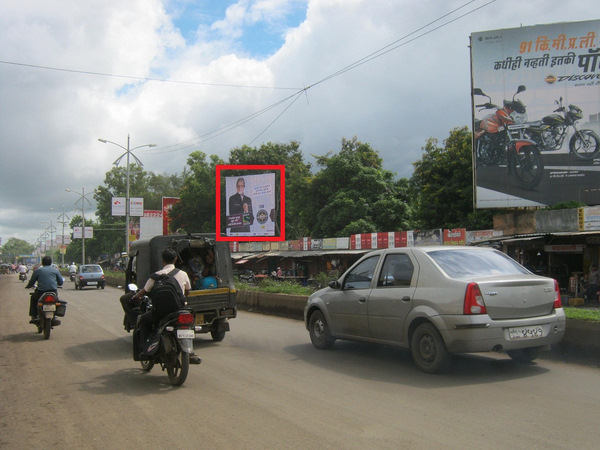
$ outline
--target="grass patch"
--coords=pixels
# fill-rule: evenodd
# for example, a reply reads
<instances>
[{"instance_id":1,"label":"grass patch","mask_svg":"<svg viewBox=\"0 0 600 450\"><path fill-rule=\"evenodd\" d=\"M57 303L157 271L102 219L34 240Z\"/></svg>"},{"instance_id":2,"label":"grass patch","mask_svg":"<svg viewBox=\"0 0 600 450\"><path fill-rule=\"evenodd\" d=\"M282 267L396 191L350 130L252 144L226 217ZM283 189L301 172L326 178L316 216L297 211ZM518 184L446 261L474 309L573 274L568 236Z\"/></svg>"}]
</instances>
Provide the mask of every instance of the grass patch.
<instances>
[{"instance_id":1,"label":"grass patch","mask_svg":"<svg viewBox=\"0 0 600 450\"><path fill-rule=\"evenodd\" d=\"M311 288L300 285L300 284L288 281L278 281L270 279L264 279L257 285L252 285L244 282L236 281L236 289L241 290L254 291L272 293L278 293L294 295L303 295L307 296L315 292Z\"/></svg>"},{"instance_id":2,"label":"grass patch","mask_svg":"<svg viewBox=\"0 0 600 450\"><path fill-rule=\"evenodd\" d=\"M600 309L586 309L571 307L566 307L562 309L564 309L566 317L570 319L578 320L593 321L600 321Z\"/></svg>"}]
</instances>

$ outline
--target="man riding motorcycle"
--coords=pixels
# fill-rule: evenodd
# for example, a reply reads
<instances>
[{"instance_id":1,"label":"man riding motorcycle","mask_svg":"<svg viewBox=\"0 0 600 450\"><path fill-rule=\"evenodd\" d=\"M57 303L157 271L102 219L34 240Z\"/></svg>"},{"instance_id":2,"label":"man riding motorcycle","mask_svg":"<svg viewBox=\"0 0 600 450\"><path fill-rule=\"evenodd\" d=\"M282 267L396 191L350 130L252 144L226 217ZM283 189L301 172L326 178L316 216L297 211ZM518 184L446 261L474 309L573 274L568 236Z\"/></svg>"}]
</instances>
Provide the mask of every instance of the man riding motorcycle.
<instances>
[{"instance_id":1,"label":"man riding motorcycle","mask_svg":"<svg viewBox=\"0 0 600 450\"><path fill-rule=\"evenodd\" d=\"M131 323L135 315L134 309L144 295L151 292L155 283L155 279L162 275L166 275L176 270L172 275L180 286L182 296L181 303L191 290L191 284L188 276L186 272L182 270L177 270L174 265L177 258L177 253L172 249L165 249L162 254L163 269L156 272L148 279L143 289L133 295L131 293L123 295L120 300L127 317ZM141 315L139 321L140 337L140 341L144 346L148 337L152 331L153 326L168 314L180 308L180 305L160 305L153 301L153 308L149 311Z\"/></svg>"},{"instance_id":2,"label":"man riding motorcycle","mask_svg":"<svg viewBox=\"0 0 600 450\"><path fill-rule=\"evenodd\" d=\"M37 288L31 296L29 312L31 319L29 323L36 324L39 320L37 310L37 302L44 292L52 292L57 293L58 286L62 286L64 280L57 268L51 266L52 260L50 256L46 256L42 258L42 266L35 270L25 288L28 289L33 287L37 281ZM59 319L53 319L52 325L56 325L60 324Z\"/></svg>"}]
</instances>

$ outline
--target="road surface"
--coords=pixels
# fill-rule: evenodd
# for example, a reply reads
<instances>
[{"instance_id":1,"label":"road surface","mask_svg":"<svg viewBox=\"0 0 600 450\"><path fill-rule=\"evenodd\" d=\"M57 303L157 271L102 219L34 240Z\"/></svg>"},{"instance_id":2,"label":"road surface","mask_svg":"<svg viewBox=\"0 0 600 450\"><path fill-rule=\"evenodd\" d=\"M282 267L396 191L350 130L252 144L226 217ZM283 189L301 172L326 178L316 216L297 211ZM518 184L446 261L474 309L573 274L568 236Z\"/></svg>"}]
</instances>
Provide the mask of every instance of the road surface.
<instances>
[{"instance_id":1,"label":"road surface","mask_svg":"<svg viewBox=\"0 0 600 450\"><path fill-rule=\"evenodd\" d=\"M28 295L17 275L2 276L0 280L0 448L93 449L152 448L276 449L521 448L597 448L600 442L600 368L545 359L524 367L499 354L457 356L449 374L428 376L416 370L407 352L364 344L338 341L331 352L315 350L301 321L244 312L231 322L231 332L218 344L204 334L195 340L195 352L204 359L200 366L191 366L188 378L182 388L169 385L167 375L157 367L147 374L130 357L131 336L122 329L122 316L117 288L74 290L69 280L59 295L69 302L66 317L46 342L27 321Z\"/></svg>"}]
</instances>

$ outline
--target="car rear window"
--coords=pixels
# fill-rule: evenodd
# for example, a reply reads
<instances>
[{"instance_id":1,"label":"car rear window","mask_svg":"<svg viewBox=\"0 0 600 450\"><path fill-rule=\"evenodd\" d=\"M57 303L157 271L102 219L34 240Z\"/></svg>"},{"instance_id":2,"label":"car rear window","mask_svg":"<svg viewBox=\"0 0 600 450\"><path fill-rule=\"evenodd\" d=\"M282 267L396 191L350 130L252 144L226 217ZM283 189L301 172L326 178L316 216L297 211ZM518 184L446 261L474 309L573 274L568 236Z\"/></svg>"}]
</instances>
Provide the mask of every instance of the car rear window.
<instances>
[{"instance_id":1,"label":"car rear window","mask_svg":"<svg viewBox=\"0 0 600 450\"><path fill-rule=\"evenodd\" d=\"M102 272L102 270L100 266L83 266L82 269L82 273L95 273Z\"/></svg>"},{"instance_id":2,"label":"car rear window","mask_svg":"<svg viewBox=\"0 0 600 450\"><path fill-rule=\"evenodd\" d=\"M454 250L444 250L432 251L427 253L441 268L447 275L453 278L463 278L473 276L504 275L509 274L528 274L529 272L510 257L498 251L487 251L463 249L456 249Z\"/></svg>"}]
</instances>

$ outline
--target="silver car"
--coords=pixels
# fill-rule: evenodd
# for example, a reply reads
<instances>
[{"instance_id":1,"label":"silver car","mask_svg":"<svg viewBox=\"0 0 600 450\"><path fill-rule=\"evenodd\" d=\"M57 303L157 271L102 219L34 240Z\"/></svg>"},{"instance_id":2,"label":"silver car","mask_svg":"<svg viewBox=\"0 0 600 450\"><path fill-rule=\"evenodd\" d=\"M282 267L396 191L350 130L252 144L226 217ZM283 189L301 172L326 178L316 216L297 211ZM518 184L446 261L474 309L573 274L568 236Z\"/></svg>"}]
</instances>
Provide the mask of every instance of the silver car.
<instances>
[{"instance_id":1,"label":"silver car","mask_svg":"<svg viewBox=\"0 0 600 450\"><path fill-rule=\"evenodd\" d=\"M304 320L313 345L320 349L330 349L336 339L358 340L391 345L410 350L416 365L424 372L435 373L447 369L451 361L451 354L475 352L504 351L514 360L528 362L536 358L541 350L545 350L562 339L565 329L565 315L562 309L558 284L555 280L533 274L508 256L494 249L474 247L432 246L399 248L373 251L365 255L338 279L310 296L304 311Z\"/></svg>"}]
</instances>

